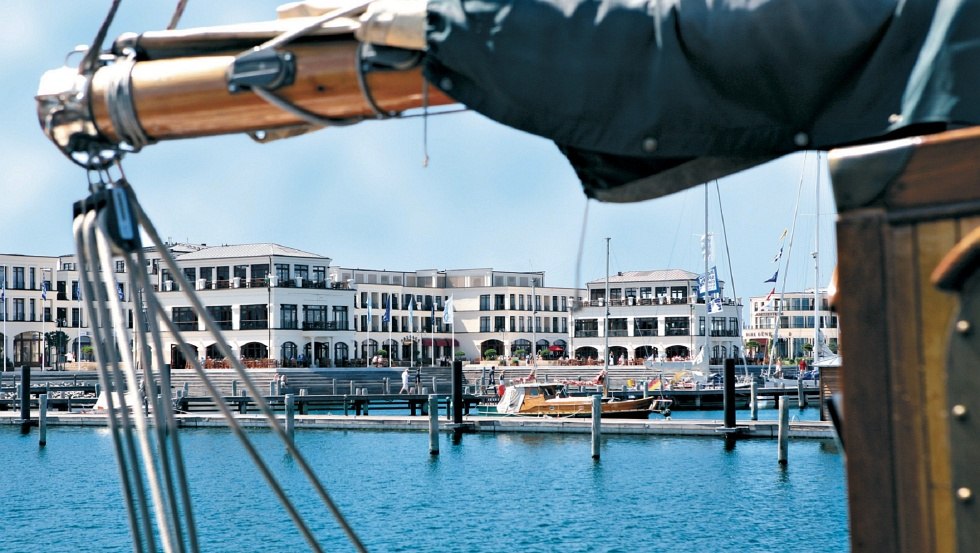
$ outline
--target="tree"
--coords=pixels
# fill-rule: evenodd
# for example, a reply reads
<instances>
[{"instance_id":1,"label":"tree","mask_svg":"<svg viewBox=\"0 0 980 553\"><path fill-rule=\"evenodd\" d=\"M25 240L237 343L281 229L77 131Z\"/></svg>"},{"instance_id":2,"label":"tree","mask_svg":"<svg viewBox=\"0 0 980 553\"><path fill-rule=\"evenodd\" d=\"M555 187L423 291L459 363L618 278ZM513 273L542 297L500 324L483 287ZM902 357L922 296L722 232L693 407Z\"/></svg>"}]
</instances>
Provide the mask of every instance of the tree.
<instances>
[{"instance_id":1,"label":"tree","mask_svg":"<svg viewBox=\"0 0 980 553\"><path fill-rule=\"evenodd\" d=\"M488 360L495 360L497 357L497 351L493 348L487 348L483 353L483 357Z\"/></svg>"}]
</instances>

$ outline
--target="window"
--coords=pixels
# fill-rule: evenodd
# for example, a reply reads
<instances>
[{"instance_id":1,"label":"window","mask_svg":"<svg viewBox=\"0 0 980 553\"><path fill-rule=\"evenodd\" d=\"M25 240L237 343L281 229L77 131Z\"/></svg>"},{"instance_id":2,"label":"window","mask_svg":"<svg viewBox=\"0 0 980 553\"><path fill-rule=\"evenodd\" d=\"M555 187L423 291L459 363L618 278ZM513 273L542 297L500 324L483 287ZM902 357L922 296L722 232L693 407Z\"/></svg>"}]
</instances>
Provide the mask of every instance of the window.
<instances>
[{"instance_id":1,"label":"window","mask_svg":"<svg viewBox=\"0 0 980 553\"><path fill-rule=\"evenodd\" d=\"M251 305L241 305L240 326L240 330L257 329L264 329L268 328L268 312L266 304L255 304Z\"/></svg>"},{"instance_id":2,"label":"window","mask_svg":"<svg viewBox=\"0 0 980 553\"><path fill-rule=\"evenodd\" d=\"M494 316L494 332L503 332L505 329L505 321L506 317L502 316Z\"/></svg>"},{"instance_id":3,"label":"window","mask_svg":"<svg viewBox=\"0 0 980 553\"><path fill-rule=\"evenodd\" d=\"M275 268L276 277L281 283L289 280L290 276L290 264L276 263ZM295 344L293 346L295 349Z\"/></svg>"},{"instance_id":4,"label":"window","mask_svg":"<svg viewBox=\"0 0 980 553\"><path fill-rule=\"evenodd\" d=\"M636 318L634 321L634 336L658 336L658 318Z\"/></svg>"},{"instance_id":5,"label":"window","mask_svg":"<svg viewBox=\"0 0 980 553\"><path fill-rule=\"evenodd\" d=\"M690 329L689 330L690 320L686 317L665 317L665 336L685 336L689 335Z\"/></svg>"},{"instance_id":6,"label":"window","mask_svg":"<svg viewBox=\"0 0 980 553\"><path fill-rule=\"evenodd\" d=\"M116 262L115 260L115 272L118 273L124 273L125 271L125 261L121 260L117 260Z\"/></svg>"},{"instance_id":7,"label":"window","mask_svg":"<svg viewBox=\"0 0 980 553\"><path fill-rule=\"evenodd\" d=\"M232 311L231 306L208 306L207 309L209 314L215 321L219 329L226 330L232 330Z\"/></svg>"},{"instance_id":8,"label":"window","mask_svg":"<svg viewBox=\"0 0 980 553\"><path fill-rule=\"evenodd\" d=\"M323 330L327 328L327 306L319 305L308 305L304 307L303 330Z\"/></svg>"},{"instance_id":9,"label":"window","mask_svg":"<svg viewBox=\"0 0 980 553\"><path fill-rule=\"evenodd\" d=\"M494 310L505 310L505 294L495 294L494 299Z\"/></svg>"},{"instance_id":10,"label":"window","mask_svg":"<svg viewBox=\"0 0 980 553\"><path fill-rule=\"evenodd\" d=\"M237 265L233 267L233 277L241 279L241 281L245 281L247 278L247 273L248 265Z\"/></svg>"},{"instance_id":11,"label":"window","mask_svg":"<svg viewBox=\"0 0 980 553\"><path fill-rule=\"evenodd\" d=\"M480 310L485 311L490 310L490 294L480 295Z\"/></svg>"},{"instance_id":12,"label":"window","mask_svg":"<svg viewBox=\"0 0 980 553\"><path fill-rule=\"evenodd\" d=\"M216 273L215 282L216 288L228 288L229 286L230 275L228 266L217 266L216 269Z\"/></svg>"},{"instance_id":13,"label":"window","mask_svg":"<svg viewBox=\"0 0 980 553\"><path fill-rule=\"evenodd\" d=\"M197 316L191 307L174 307L172 310L172 319L177 329L190 331L198 329L198 323Z\"/></svg>"},{"instance_id":14,"label":"window","mask_svg":"<svg viewBox=\"0 0 980 553\"><path fill-rule=\"evenodd\" d=\"M640 287L639 291L641 300L649 300L653 298L652 291L652 287Z\"/></svg>"},{"instance_id":15,"label":"window","mask_svg":"<svg viewBox=\"0 0 980 553\"><path fill-rule=\"evenodd\" d=\"M213 277L213 267L203 267L199 269L199 279L203 279L205 288L210 288L212 283Z\"/></svg>"},{"instance_id":16,"label":"window","mask_svg":"<svg viewBox=\"0 0 980 553\"><path fill-rule=\"evenodd\" d=\"M519 309L524 311L525 307L525 296L523 295L519 295Z\"/></svg>"},{"instance_id":17,"label":"window","mask_svg":"<svg viewBox=\"0 0 980 553\"><path fill-rule=\"evenodd\" d=\"M298 329L298 321L297 316L298 314L297 305L293 304L282 304L280 307L280 328L285 329Z\"/></svg>"},{"instance_id":18,"label":"window","mask_svg":"<svg viewBox=\"0 0 980 553\"><path fill-rule=\"evenodd\" d=\"M11 288L16 289L25 289L25 274L24 267L13 267L13 280Z\"/></svg>"},{"instance_id":19,"label":"window","mask_svg":"<svg viewBox=\"0 0 980 553\"><path fill-rule=\"evenodd\" d=\"M703 336L705 335L705 317L699 317L698 326L698 335Z\"/></svg>"},{"instance_id":20,"label":"window","mask_svg":"<svg viewBox=\"0 0 980 553\"><path fill-rule=\"evenodd\" d=\"M309 280L309 266L304 264L295 264L294 267L294 276L297 278L301 278L305 280Z\"/></svg>"},{"instance_id":21,"label":"window","mask_svg":"<svg viewBox=\"0 0 980 553\"><path fill-rule=\"evenodd\" d=\"M196 279L196 268L189 267L187 268L183 268L183 273L184 277L191 285L193 287L195 283Z\"/></svg>"},{"instance_id":22,"label":"window","mask_svg":"<svg viewBox=\"0 0 980 553\"><path fill-rule=\"evenodd\" d=\"M509 319L509 329L512 333L517 331L516 324L516 317L512 316Z\"/></svg>"},{"instance_id":23,"label":"window","mask_svg":"<svg viewBox=\"0 0 980 553\"><path fill-rule=\"evenodd\" d=\"M58 327L64 327L68 326L67 313L67 308L59 307L56 310L56 323Z\"/></svg>"},{"instance_id":24,"label":"window","mask_svg":"<svg viewBox=\"0 0 980 553\"><path fill-rule=\"evenodd\" d=\"M687 303L687 286L674 286L670 288L670 293L671 303Z\"/></svg>"},{"instance_id":25,"label":"window","mask_svg":"<svg viewBox=\"0 0 980 553\"><path fill-rule=\"evenodd\" d=\"M516 298L515 294L510 294L509 299L509 305L511 310L513 310L517 309Z\"/></svg>"},{"instance_id":26,"label":"window","mask_svg":"<svg viewBox=\"0 0 980 553\"><path fill-rule=\"evenodd\" d=\"M490 316L480 316L480 332L490 332Z\"/></svg>"},{"instance_id":27,"label":"window","mask_svg":"<svg viewBox=\"0 0 980 553\"><path fill-rule=\"evenodd\" d=\"M314 283L319 283L326 282L326 268L323 266L313 266L313 270L312 274Z\"/></svg>"},{"instance_id":28,"label":"window","mask_svg":"<svg viewBox=\"0 0 980 553\"><path fill-rule=\"evenodd\" d=\"M76 328L83 326L81 316L81 310L77 307L71 309L71 315L72 317L70 325L71 327Z\"/></svg>"},{"instance_id":29,"label":"window","mask_svg":"<svg viewBox=\"0 0 980 553\"><path fill-rule=\"evenodd\" d=\"M579 319L574 321L575 337L598 337L598 319Z\"/></svg>"},{"instance_id":30,"label":"window","mask_svg":"<svg viewBox=\"0 0 980 553\"><path fill-rule=\"evenodd\" d=\"M348 306L333 306L332 309L333 319L330 325L336 330L348 330L349 327Z\"/></svg>"},{"instance_id":31,"label":"window","mask_svg":"<svg viewBox=\"0 0 980 553\"><path fill-rule=\"evenodd\" d=\"M22 298L14 298L13 307L14 305L12 321L25 321L25 300Z\"/></svg>"},{"instance_id":32,"label":"window","mask_svg":"<svg viewBox=\"0 0 980 553\"><path fill-rule=\"evenodd\" d=\"M250 286L262 287L266 285L266 280L269 274L269 264L254 264L250 266L251 274Z\"/></svg>"},{"instance_id":33,"label":"window","mask_svg":"<svg viewBox=\"0 0 980 553\"><path fill-rule=\"evenodd\" d=\"M608 322L609 326L609 336L616 337L628 336L627 318L610 318Z\"/></svg>"}]
</instances>

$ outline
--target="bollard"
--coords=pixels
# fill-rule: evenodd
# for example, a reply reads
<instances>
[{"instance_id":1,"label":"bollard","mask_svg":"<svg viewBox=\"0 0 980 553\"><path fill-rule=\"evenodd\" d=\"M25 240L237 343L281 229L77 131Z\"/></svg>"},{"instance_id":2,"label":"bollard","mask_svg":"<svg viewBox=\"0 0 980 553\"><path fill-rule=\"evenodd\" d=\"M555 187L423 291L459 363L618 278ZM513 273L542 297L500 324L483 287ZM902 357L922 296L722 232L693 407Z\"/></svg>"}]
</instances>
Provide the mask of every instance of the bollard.
<instances>
[{"instance_id":1,"label":"bollard","mask_svg":"<svg viewBox=\"0 0 980 553\"><path fill-rule=\"evenodd\" d=\"M798 406L801 410L807 407L807 401L805 392L804 387L804 381L799 377L797 386L798 396Z\"/></svg>"},{"instance_id":2,"label":"bollard","mask_svg":"<svg viewBox=\"0 0 980 553\"><path fill-rule=\"evenodd\" d=\"M780 465L787 465L789 424L788 407L787 397L784 395L779 398L779 416L777 440L778 442L778 449L777 460Z\"/></svg>"},{"instance_id":3,"label":"bollard","mask_svg":"<svg viewBox=\"0 0 980 553\"><path fill-rule=\"evenodd\" d=\"M463 381L463 376L462 361L453 361L452 384L452 408L453 424L460 425L463 421L463 393L462 389ZM435 377L433 377L433 391L435 391Z\"/></svg>"},{"instance_id":4,"label":"bollard","mask_svg":"<svg viewBox=\"0 0 980 553\"><path fill-rule=\"evenodd\" d=\"M240 397L243 399L239 403L239 413L244 415L247 411L247 390L240 390Z\"/></svg>"},{"instance_id":5,"label":"bollard","mask_svg":"<svg viewBox=\"0 0 980 553\"><path fill-rule=\"evenodd\" d=\"M331 380L332 391L332 395L337 395L337 391L336 380L335 378Z\"/></svg>"},{"instance_id":6,"label":"bollard","mask_svg":"<svg viewBox=\"0 0 980 553\"><path fill-rule=\"evenodd\" d=\"M26 366L21 366L21 380L19 393L21 405L22 434L26 434L29 430L29 426L23 426L29 424L30 418L30 398L31 376L30 369Z\"/></svg>"},{"instance_id":7,"label":"bollard","mask_svg":"<svg viewBox=\"0 0 980 553\"><path fill-rule=\"evenodd\" d=\"M294 441L294 419L295 415L294 402L294 398L293 394L286 394L284 399L285 403L285 431L290 441Z\"/></svg>"},{"instance_id":8,"label":"bollard","mask_svg":"<svg viewBox=\"0 0 980 553\"><path fill-rule=\"evenodd\" d=\"M39 446L43 448L46 444L47 407L48 403L48 394L46 393L39 396Z\"/></svg>"},{"instance_id":9,"label":"bollard","mask_svg":"<svg viewBox=\"0 0 980 553\"><path fill-rule=\"evenodd\" d=\"M592 458L597 461L600 457L601 419L601 395L592 395L592 423L591 427L592 435Z\"/></svg>"},{"instance_id":10,"label":"bollard","mask_svg":"<svg viewBox=\"0 0 980 553\"><path fill-rule=\"evenodd\" d=\"M750 419L754 421L758 419L758 380L753 377L751 384L750 409Z\"/></svg>"},{"instance_id":11,"label":"bollard","mask_svg":"<svg viewBox=\"0 0 980 553\"><path fill-rule=\"evenodd\" d=\"M643 399L648 397L648 393L649 381L643 380L645 381L641 381L640 385L642 386L642 394Z\"/></svg>"},{"instance_id":12,"label":"bollard","mask_svg":"<svg viewBox=\"0 0 980 553\"><path fill-rule=\"evenodd\" d=\"M723 377L724 387L724 424L725 428L736 428L735 401L735 359L726 359L724 365L724 373Z\"/></svg>"},{"instance_id":13,"label":"bollard","mask_svg":"<svg viewBox=\"0 0 980 553\"><path fill-rule=\"evenodd\" d=\"M437 387L437 383L436 378L434 375L431 380L432 380L432 388L431 386L432 393L436 393L438 392Z\"/></svg>"},{"instance_id":14,"label":"bollard","mask_svg":"<svg viewBox=\"0 0 980 553\"><path fill-rule=\"evenodd\" d=\"M384 377L383 382L383 386L385 396L390 394L390 381L389 377Z\"/></svg>"},{"instance_id":15,"label":"bollard","mask_svg":"<svg viewBox=\"0 0 980 553\"><path fill-rule=\"evenodd\" d=\"M429 406L428 410L429 418L429 449L430 455L438 455L439 453L438 415L438 399L436 394L429 394L428 401Z\"/></svg>"},{"instance_id":16,"label":"bollard","mask_svg":"<svg viewBox=\"0 0 980 553\"><path fill-rule=\"evenodd\" d=\"M232 381L232 393L231 395L236 397L239 395L238 392L238 385L239 383L237 379Z\"/></svg>"},{"instance_id":17,"label":"bollard","mask_svg":"<svg viewBox=\"0 0 980 553\"><path fill-rule=\"evenodd\" d=\"M349 386L350 390L349 395L356 395L355 384L353 380L349 381Z\"/></svg>"}]
</instances>

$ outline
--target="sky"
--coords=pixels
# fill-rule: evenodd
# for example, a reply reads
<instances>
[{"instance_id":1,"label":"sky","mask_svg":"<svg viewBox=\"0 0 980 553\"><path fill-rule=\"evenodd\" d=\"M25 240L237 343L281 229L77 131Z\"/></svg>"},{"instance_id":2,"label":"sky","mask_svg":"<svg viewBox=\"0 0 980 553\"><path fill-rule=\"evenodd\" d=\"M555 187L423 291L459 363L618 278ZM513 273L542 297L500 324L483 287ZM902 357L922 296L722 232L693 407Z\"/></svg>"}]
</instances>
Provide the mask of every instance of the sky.
<instances>
[{"instance_id":1,"label":"sky","mask_svg":"<svg viewBox=\"0 0 980 553\"><path fill-rule=\"evenodd\" d=\"M609 272L672 268L703 272L700 236L704 231L704 185L662 198L631 204L604 204L587 200L571 167L550 141L496 123L472 112L429 117L426 136L422 118L367 122L262 145L240 135L156 143L122 160L126 176L161 235L173 241L213 245L272 242L332 258L334 266L395 270L489 268L505 271L544 271L547 286L576 287L606 275L606 241L609 237ZM42 72L61 66L75 45L91 43L110 5L110 0L5 0L0 21L1 120L0 149L5 168L0 174L0 252L36 255L72 254L71 205L87 194L86 172L65 158L43 134L38 123L34 98ZM813 287L817 278L812 257L819 235L820 287L825 287L835 263L834 206L825 160L812 152L795 154L709 184L709 231L716 236L716 265L729 297L765 296L772 288L773 262L783 230L797 230L786 238L777 290L798 291ZM278 2L258 0L189 0L179 28L273 20ZM123 33L165 29L178 1L123 1L106 43Z\"/></svg>"}]
</instances>

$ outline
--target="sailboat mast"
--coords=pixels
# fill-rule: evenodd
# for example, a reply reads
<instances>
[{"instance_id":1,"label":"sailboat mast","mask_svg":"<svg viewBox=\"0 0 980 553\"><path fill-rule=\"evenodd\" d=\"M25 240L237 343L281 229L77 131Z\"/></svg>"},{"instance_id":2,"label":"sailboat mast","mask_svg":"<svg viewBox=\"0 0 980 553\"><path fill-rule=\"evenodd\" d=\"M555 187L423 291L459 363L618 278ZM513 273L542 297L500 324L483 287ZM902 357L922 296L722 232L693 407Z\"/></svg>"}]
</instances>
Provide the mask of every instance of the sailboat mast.
<instances>
[{"instance_id":1,"label":"sailboat mast","mask_svg":"<svg viewBox=\"0 0 980 553\"><path fill-rule=\"evenodd\" d=\"M604 333L604 365L608 374L609 360L611 355L609 349L609 325L610 303L609 292L610 294L609 281L609 251L610 237L606 237L606 266L605 289L605 294Z\"/></svg>"},{"instance_id":2,"label":"sailboat mast","mask_svg":"<svg viewBox=\"0 0 980 553\"><path fill-rule=\"evenodd\" d=\"M817 171L815 196L816 198L816 227L814 262L815 276L814 299L814 329L815 327L813 354L813 364L815 368L820 359L821 337L820 301L821 297L819 287L820 283L819 256L820 216L820 154L818 151L816 167Z\"/></svg>"},{"instance_id":3,"label":"sailboat mast","mask_svg":"<svg viewBox=\"0 0 980 553\"><path fill-rule=\"evenodd\" d=\"M709 232L709 187L707 181L704 185L705 193L704 212L704 291L703 295L705 312L705 337L703 354L705 361L705 376L710 375L710 367L711 363L710 350L710 336L711 328L710 319L708 279L709 279L709 261L711 246Z\"/></svg>"}]
</instances>

